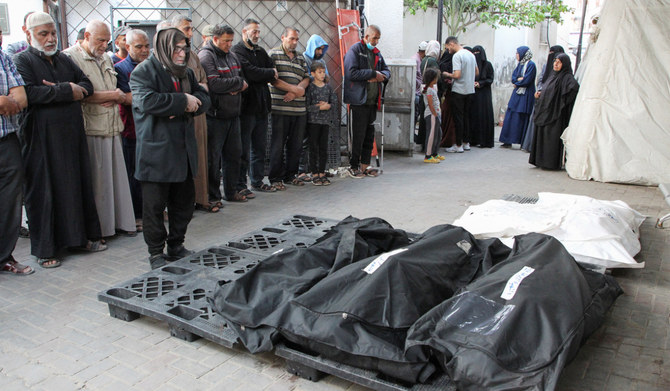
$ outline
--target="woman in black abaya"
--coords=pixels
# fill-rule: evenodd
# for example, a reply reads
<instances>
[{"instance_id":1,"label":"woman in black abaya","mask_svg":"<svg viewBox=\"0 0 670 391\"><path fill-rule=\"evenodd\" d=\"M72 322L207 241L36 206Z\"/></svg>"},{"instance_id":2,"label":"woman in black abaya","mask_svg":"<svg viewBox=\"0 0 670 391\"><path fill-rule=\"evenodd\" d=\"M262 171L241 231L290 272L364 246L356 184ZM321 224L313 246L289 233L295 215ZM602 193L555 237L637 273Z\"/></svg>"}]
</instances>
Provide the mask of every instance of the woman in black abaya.
<instances>
[{"instance_id":1,"label":"woman in black abaya","mask_svg":"<svg viewBox=\"0 0 670 391\"><path fill-rule=\"evenodd\" d=\"M471 145L483 148L492 148L494 145L494 115L493 111L491 87L494 79L494 70L492 64L487 59L485 49L481 46L477 45L473 49L479 71L479 75L475 79L475 91L473 103L471 109L471 117L470 121L471 127L470 131Z\"/></svg>"},{"instance_id":2,"label":"woman in black abaya","mask_svg":"<svg viewBox=\"0 0 670 391\"><path fill-rule=\"evenodd\" d=\"M546 63L545 64L542 69L540 80L538 82L537 87L537 91L535 94L535 99L539 98L541 91L544 87L544 83L548 81L553 72L553 63L556 56L561 53L565 53L563 47L559 45L550 47ZM528 129L524 137L521 145L521 149L527 152L531 152L535 131L535 126L533 121L531 120L528 127ZM534 110L531 114L531 119L534 117Z\"/></svg>"},{"instance_id":3,"label":"woman in black abaya","mask_svg":"<svg viewBox=\"0 0 670 391\"><path fill-rule=\"evenodd\" d=\"M563 161L563 143L560 136L568 125L579 86L573 75L570 59L567 54L562 53L557 55L553 63L553 72L544 84L535 108L534 121L536 128L536 133L529 159L529 163L545 169L561 169Z\"/></svg>"}]
</instances>

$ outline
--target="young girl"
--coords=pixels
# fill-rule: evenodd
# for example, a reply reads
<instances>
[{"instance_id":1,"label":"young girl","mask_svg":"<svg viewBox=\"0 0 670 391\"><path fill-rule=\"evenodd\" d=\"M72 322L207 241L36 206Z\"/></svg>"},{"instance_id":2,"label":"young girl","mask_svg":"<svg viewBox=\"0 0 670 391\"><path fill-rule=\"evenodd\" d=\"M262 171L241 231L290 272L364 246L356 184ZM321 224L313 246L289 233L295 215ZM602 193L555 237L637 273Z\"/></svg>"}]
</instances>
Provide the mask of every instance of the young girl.
<instances>
[{"instance_id":1,"label":"young girl","mask_svg":"<svg viewBox=\"0 0 670 391\"><path fill-rule=\"evenodd\" d=\"M440 163L440 161L446 159L437 153L441 137L441 130L440 121L441 115L440 102L438 96L436 85L440 74L438 70L434 68L427 68L423 75L423 81L424 85L423 90L424 101L425 107L424 116L426 123L425 143L426 153L423 163Z\"/></svg>"}]
</instances>

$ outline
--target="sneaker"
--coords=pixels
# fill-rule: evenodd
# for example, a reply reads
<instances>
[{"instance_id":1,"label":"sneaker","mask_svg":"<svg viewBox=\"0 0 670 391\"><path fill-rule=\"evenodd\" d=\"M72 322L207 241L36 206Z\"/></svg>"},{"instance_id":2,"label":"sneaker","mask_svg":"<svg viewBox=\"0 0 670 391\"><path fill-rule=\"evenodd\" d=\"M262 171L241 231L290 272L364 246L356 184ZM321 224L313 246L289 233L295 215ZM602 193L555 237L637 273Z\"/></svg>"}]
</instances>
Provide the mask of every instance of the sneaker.
<instances>
[{"instance_id":1,"label":"sneaker","mask_svg":"<svg viewBox=\"0 0 670 391\"><path fill-rule=\"evenodd\" d=\"M456 152L459 153L463 153L464 151L464 150L463 146L459 146L456 148Z\"/></svg>"},{"instance_id":2,"label":"sneaker","mask_svg":"<svg viewBox=\"0 0 670 391\"><path fill-rule=\"evenodd\" d=\"M352 178L359 179L361 179L365 177L365 174L360 171L361 170L355 169L354 169L350 167L346 170L346 174Z\"/></svg>"},{"instance_id":3,"label":"sneaker","mask_svg":"<svg viewBox=\"0 0 670 391\"><path fill-rule=\"evenodd\" d=\"M452 147L445 148L445 152L450 153L454 153L458 152L458 147L455 145L450 146Z\"/></svg>"},{"instance_id":4,"label":"sneaker","mask_svg":"<svg viewBox=\"0 0 670 391\"><path fill-rule=\"evenodd\" d=\"M168 247L167 253L167 257L169 261L175 261L179 259L183 258L192 254L194 254L194 251L186 249L183 245L180 245L174 248Z\"/></svg>"},{"instance_id":5,"label":"sneaker","mask_svg":"<svg viewBox=\"0 0 670 391\"><path fill-rule=\"evenodd\" d=\"M168 262L168 259L166 255L162 253L158 254L150 255L149 260L150 266L152 270L165 266Z\"/></svg>"},{"instance_id":6,"label":"sneaker","mask_svg":"<svg viewBox=\"0 0 670 391\"><path fill-rule=\"evenodd\" d=\"M471 149L470 143L464 143L463 146L463 150L468 151L472 150Z\"/></svg>"},{"instance_id":7,"label":"sneaker","mask_svg":"<svg viewBox=\"0 0 670 391\"><path fill-rule=\"evenodd\" d=\"M436 159L435 158L431 156L432 157L426 158L422 161L425 163L432 163L430 164L440 163L440 160Z\"/></svg>"},{"instance_id":8,"label":"sneaker","mask_svg":"<svg viewBox=\"0 0 670 391\"><path fill-rule=\"evenodd\" d=\"M438 160L443 161L446 159L444 156L439 155L435 155L435 156L432 157L436 159Z\"/></svg>"}]
</instances>

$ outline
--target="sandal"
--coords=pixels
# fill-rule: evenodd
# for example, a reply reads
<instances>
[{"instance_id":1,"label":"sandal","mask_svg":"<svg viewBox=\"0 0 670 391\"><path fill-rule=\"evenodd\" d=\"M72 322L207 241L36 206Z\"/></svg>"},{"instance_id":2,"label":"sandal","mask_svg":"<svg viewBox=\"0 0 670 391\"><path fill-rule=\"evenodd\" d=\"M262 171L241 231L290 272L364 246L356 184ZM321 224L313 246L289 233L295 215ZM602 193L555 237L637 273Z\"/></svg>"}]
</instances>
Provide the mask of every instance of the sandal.
<instances>
[{"instance_id":1,"label":"sandal","mask_svg":"<svg viewBox=\"0 0 670 391\"><path fill-rule=\"evenodd\" d=\"M369 167L365 167L367 168L362 173L369 177L376 177L380 174L379 173L378 169L374 169Z\"/></svg>"},{"instance_id":2,"label":"sandal","mask_svg":"<svg viewBox=\"0 0 670 391\"><path fill-rule=\"evenodd\" d=\"M136 221L136 232L140 233L143 232L143 223L141 219L137 220Z\"/></svg>"},{"instance_id":3,"label":"sandal","mask_svg":"<svg viewBox=\"0 0 670 391\"><path fill-rule=\"evenodd\" d=\"M29 275L34 273L34 270L30 266L24 265L19 263L12 257L10 261L9 261L0 269L0 273L10 274L20 276L24 276Z\"/></svg>"},{"instance_id":4,"label":"sandal","mask_svg":"<svg viewBox=\"0 0 670 391\"><path fill-rule=\"evenodd\" d=\"M291 185L298 186L304 186L305 183L300 179L301 178L296 177L289 182Z\"/></svg>"},{"instance_id":5,"label":"sandal","mask_svg":"<svg viewBox=\"0 0 670 391\"><path fill-rule=\"evenodd\" d=\"M260 186L251 186L256 190L262 192L275 192L278 190L273 186L268 185L264 183Z\"/></svg>"},{"instance_id":6,"label":"sandal","mask_svg":"<svg viewBox=\"0 0 670 391\"><path fill-rule=\"evenodd\" d=\"M42 267L43 268L55 268L60 266L61 265L61 261L59 259L55 258L38 258L37 261L38 265Z\"/></svg>"},{"instance_id":7,"label":"sandal","mask_svg":"<svg viewBox=\"0 0 670 391\"><path fill-rule=\"evenodd\" d=\"M256 196L253 192L246 188L238 192L249 200L250 199L254 199Z\"/></svg>"},{"instance_id":8,"label":"sandal","mask_svg":"<svg viewBox=\"0 0 670 391\"><path fill-rule=\"evenodd\" d=\"M278 191L285 191L286 189L285 185L281 182L274 182L273 184L272 182L272 187L273 187Z\"/></svg>"},{"instance_id":9,"label":"sandal","mask_svg":"<svg viewBox=\"0 0 670 391\"><path fill-rule=\"evenodd\" d=\"M323 186L327 186L331 184L331 182L326 176L320 178L321 182L321 183Z\"/></svg>"},{"instance_id":10,"label":"sandal","mask_svg":"<svg viewBox=\"0 0 670 391\"><path fill-rule=\"evenodd\" d=\"M196 204L196 210L199 210L211 213L215 213L219 212L220 208L215 204L217 203L211 203L208 205Z\"/></svg>"},{"instance_id":11,"label":"sandal","mask_svg":"<svg viewBox=\"0 0 670 391\"><path fill-rule=\"evenodd\" d=\"M321 177L315 176L312 180L312 184L316 186L322 186L323 184L323 178Z\"/></svg>"},{"instance_id":12,"label":"sandal","mask_svg":"<svg viewBox=\"0 0 670 391\"><path fill-rule=\"evenodd\" d=\"M228 202L246 202L248 201L246 197L243 195L239 193L235 193L232 198L227 199Z\"/></svg>"},{"instance_id":13,"label":"sandal","mask_svg":"<svg viewBox=\"0 0 670 391\"><path fill-rule=\"evenodd\" d=\"M314 177L307 173L302 173L298 175L297 178L298 179L303 182L310 182L312 181Z\"/></svg>"},{"instance_id":14,"label":"sandal","mask_svg":"<svg viewBox=\"0 0 670 391\"><path fill-rule=\"evenodd\" d=\"M98 252L103 251L107 249L107 245L103 244L101 240L95 241L88 240L86 246L80 246L75 248L78 250L89 252Z\"/></svg>"}]
</instances>

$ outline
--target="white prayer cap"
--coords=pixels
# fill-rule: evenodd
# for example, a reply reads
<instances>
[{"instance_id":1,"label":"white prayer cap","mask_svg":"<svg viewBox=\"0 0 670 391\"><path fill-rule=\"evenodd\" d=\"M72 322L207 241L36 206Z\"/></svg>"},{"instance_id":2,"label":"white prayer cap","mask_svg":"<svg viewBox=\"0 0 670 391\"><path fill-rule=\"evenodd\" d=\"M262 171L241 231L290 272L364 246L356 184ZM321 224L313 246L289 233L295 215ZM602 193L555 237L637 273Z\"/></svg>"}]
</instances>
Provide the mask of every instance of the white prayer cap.
<instances>
[{"instance_id":1,"label":"white prayer cap","mask_svg":"<svg viewBox=\"0 0 670 391\"><path fill-rule=\"evenodd\" d=\"M29 15L26 21L26 29L32 29L38 26L48 24L56 24L52 18L49 14L42 12L34 12L30 15Z\"/></svg>"}]
</instances>

